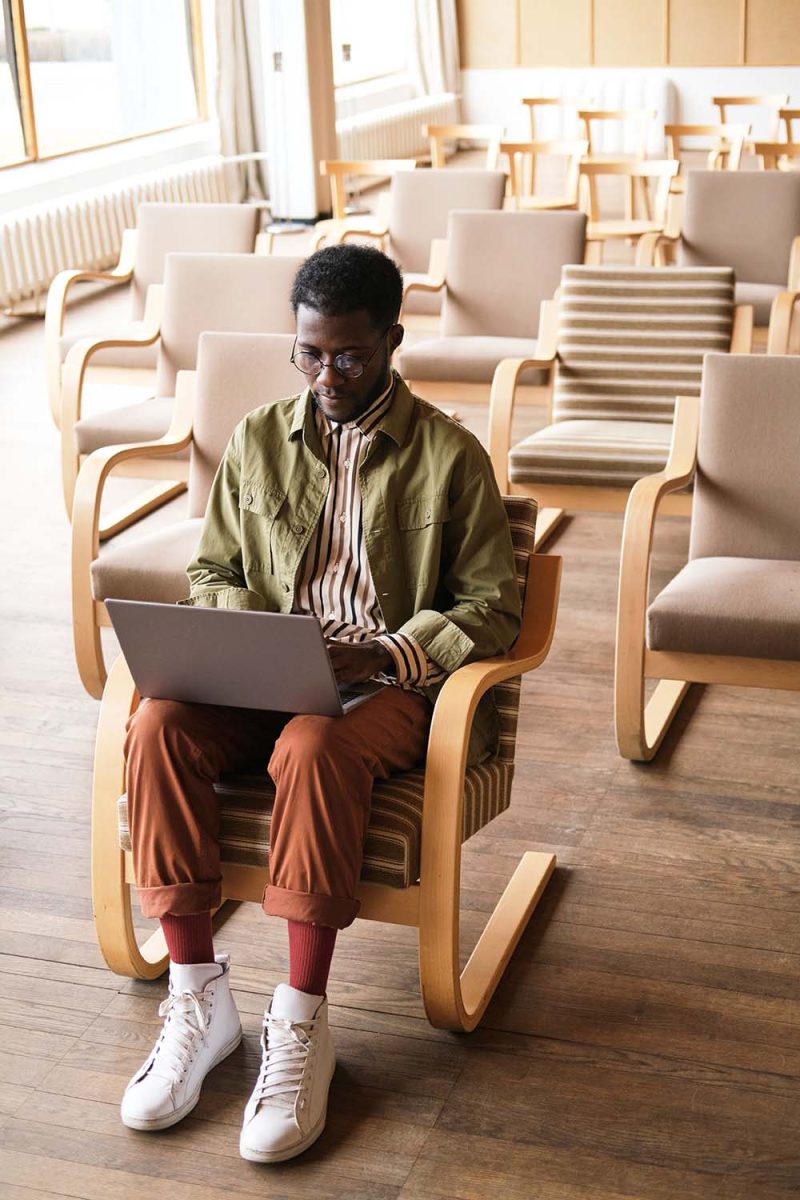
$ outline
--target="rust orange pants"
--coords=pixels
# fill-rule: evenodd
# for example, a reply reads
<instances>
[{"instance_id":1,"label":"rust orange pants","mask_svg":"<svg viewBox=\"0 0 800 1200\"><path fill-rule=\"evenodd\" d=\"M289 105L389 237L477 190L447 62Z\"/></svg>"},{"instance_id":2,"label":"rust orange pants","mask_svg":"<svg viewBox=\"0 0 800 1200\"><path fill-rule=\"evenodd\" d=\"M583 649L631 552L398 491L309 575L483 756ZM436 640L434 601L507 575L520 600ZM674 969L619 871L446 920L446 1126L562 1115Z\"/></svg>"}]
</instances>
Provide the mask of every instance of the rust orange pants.
<instances>
[{"instance_id":1,"label":"rust orange pants","mask_svg":"<svg viewBox=\"0 0 800 1200\"><path fill-rule=\"evenodd\" d=\"M359 878L374 780L420 765L424 759L432 706L422 695L388 686L343 717L293 716L264 711L146 699L129 720L125 747L129 820L136 880L142 913L152 917L198 913L216 907L221 899L218 801L212 784L224 772L256 767L268 770L276 789L270 832L270 882L264 892L263 907L267 914L339 928L349 926L360 908L355 893Z\"/></svg>"}]
</instances>

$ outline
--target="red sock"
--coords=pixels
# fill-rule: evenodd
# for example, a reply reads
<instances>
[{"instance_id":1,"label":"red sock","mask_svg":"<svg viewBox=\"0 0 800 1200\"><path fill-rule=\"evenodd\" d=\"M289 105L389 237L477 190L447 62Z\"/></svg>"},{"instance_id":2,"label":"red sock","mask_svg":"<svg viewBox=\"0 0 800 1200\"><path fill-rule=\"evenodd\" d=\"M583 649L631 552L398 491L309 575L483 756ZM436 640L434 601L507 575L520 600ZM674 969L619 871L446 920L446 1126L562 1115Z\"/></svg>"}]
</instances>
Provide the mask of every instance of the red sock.
<instances>
[{"instance_id":1,"label":"red sock","mask_svg":"<svg viewBox=\"0 0 800 1200\"><path fill-rule=\"evenodd\" d=\"M161 924L171 961L180 964L214 963L215 959L213 943L211 912L178 916L169 913L159 919Z\"/></svg>"},{"instance_id":2,"label":"red sock","mask_svg":"<svg viewBox=\"0 0 800 1200\"><path fill-rule=\"evenodd\" d=\"M289 986L313 995L325 996L330 966L338 929L288 919L289 955Z\"/></svg>"}]
</instances>

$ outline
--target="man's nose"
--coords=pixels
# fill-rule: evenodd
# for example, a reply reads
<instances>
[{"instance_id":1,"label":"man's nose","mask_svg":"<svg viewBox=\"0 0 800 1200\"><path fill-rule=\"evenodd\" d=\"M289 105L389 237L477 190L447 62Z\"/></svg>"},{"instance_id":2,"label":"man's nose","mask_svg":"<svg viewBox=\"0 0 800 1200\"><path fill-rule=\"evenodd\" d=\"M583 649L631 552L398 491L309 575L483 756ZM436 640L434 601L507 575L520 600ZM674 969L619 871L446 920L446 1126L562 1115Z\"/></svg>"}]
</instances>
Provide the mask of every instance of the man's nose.
<instances>
[{"instance_id":1,"label":"man's nose","mask_svg":"<svg viewBox=\"0 0 800 1200\"><path fill-rule=\"evenodd\" d=\"M333 363L324 363L322 366L318 376L318 380L323 386L334 387L341 383L342 377L335 368Z\"/></svg>"}]
</instances>

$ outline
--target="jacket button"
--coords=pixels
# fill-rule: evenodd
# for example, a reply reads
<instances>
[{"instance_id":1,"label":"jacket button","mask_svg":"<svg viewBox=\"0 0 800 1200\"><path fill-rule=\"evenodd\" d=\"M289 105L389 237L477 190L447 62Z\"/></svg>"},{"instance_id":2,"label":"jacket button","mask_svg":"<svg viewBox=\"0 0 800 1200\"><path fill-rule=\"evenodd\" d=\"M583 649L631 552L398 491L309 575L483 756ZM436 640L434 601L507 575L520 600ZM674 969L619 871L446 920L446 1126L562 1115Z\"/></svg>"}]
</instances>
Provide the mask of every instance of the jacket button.
<instances>
[{"instance_id":1,"label":"jacket button","mask_svg":"<svg viewBox=\"0 0 800 1200\"><path fill-rule=\"evenodd\" d=\"M324 466L320 465L317 472L320 477L324 476L326 474L326 470Z\"/></svg>"},{"instance_id":2,"label":"jacket button","mask_svg":"<svg viewBox=\"0 0 800 1200\"><path fill-rule=\"evenodd\" d=\"M245 499L245 503L249 505L253 503L254 497L252 493L247 493L244 498Z\"/></svg>"},{"instance_id":3,"label":"jacket button","mask_svg":"<svg viewBox=\"0 0 800 1200\"><path fill-rule=\"evenodd\" d=\"M304 533L305 527L301 524L295 523L292 527L294 533L299 534L297 535Z\"/></svg>"}]
</instances>

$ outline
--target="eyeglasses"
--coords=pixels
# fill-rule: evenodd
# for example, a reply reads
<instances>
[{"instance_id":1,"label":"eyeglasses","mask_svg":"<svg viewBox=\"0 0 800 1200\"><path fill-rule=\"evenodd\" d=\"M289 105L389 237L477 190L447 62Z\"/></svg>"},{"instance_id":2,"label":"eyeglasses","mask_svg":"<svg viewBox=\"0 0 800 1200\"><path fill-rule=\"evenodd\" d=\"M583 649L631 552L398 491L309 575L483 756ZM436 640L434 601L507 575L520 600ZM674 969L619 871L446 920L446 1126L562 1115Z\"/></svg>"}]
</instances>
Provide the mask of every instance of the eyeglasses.
<instances>
[{"instance_id":1,"label":"eyeglasses","mask_svg":"<svg viewBox=\"0 0 800 1200\"><path fill-rule=\"evenodd\" d=\"M382 344L384 339L392 326L390 325L381 335L380 339L365 360L349 354L337 354L334 358L332 363L325 363L316 355L307 351L296 351L296 339L290 360L295 367L307 376L317 377L325 367L330 366L343 378L352 379L359 378Z\"/></svg>"}]
</instances>

